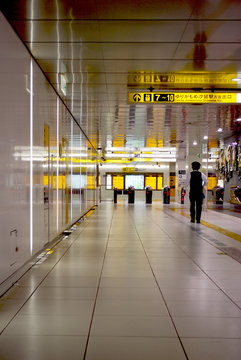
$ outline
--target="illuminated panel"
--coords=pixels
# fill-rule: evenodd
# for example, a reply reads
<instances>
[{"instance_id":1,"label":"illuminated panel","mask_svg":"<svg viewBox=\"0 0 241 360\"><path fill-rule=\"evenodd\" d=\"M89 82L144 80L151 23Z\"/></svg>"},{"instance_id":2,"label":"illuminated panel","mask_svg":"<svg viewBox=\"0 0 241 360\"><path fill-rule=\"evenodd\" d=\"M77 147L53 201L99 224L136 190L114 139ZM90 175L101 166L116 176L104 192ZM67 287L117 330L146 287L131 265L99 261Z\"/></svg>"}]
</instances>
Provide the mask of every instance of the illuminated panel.
<instances>
[{"instance_id":1,"label":"illuminated panel","mask_svg":"<svg viewBox=\"0 0 241 360\"><path fill-rule=\"evenodd\" d=\"M157 181L157 190L161 190L163 187L163 176L158 176Z\"/></svg>"},{"instance_id":2,"label":"illuminated panel","mask_svg":"<svg viewBox=\"0 0 241 360\"><path fill-rule=\"evenodd\" d=\"M154 190L156 190L156 176L146 176L145 179L145 187L149 186Z\"/></svg>"},{"instance_id":3,"label":"illuminated panel","mask_svg":"<svg viewBox=\"0 0 241 360\"><path fill-rule=\"evenodd\" d=\"M106 178L106 189L108 190L112 189L112 176L111 175L107 175Z\"/></svg>"},{"instance_id":4,"label":"illuminated panel","mask_svg":"<svg viewBox=\"0 0 241 360\"><path fill-rule=\"evenodd\" d=\"M237 93L200 93L202 92L192 93L182 92L178 93L170 92L166 93L158 92L153 93L147 92L149 93L141 92L128 92L128 102L131 103L137 103L135 104L142 103L140 104L147 103L154 103L158 104L165 103L237 103Z\"/></svg>"},{"instance_id":5,"label":"illuminated panel","mask_svg":"<svg viewBox=\"0 0 241 360\"><path fill-rule=\"evenodd\" d=\"M53 178L53 189L56 190L58 189L56 188L60 189L58 190L65 189L66 184L66 180L65 175L60 175L58 176L54 175ZM44 183L48 181L48 177L46 174L44 177ZM50 177L50 181L51 183L51 179Z\"/></svg>"},{"instance_id":6,"label":"illuminated panel","mask_svg":"<svg viewBox=\"0 0 241 360\"><path fill-rule=\"evenodd\" d=\"M131 186L134 186L135 189L143 190L144 188L144 175L125 175L125 187L128 188Z\"/></svg>"},{"instance_id":7,"label":"illuminated panel","mask_svg":"<svg viewBox=\"0 0 241 360\"><path fill-rule=\"evenodd\" d=\"M210 139L208 142L208 147L209 149L214 148L218 148L219 147L218 140L216 139Z\"/></svg>"},{"instance_id":8,"label":"illuminated panel","mask_svg":"<svg viewBox=\"0 0 241 360\"><path fill-rule=\"evenodd\" d=\"M124 173L130 173L135 172L135 167L122 167L121 171ZM125 160L122 162L126 162L126 158Z\"/></svg>"},{"instance_id":9,"label":"illuminated panel","mask_svg":"<svg viewBox=\"0 0 241 360\"><path fill-rule=\"evenodd\" d=\"M95 184L94 175L88 175L87 178L87 189L95 189Z\"/></svg>"},{"instance_id":10,"label":"illuminated panel","mask_svg":"<svg viewBox=\"0 0 241 360\"><path fill-rule=\"evenodd\" d=\"M236 73L226 73L204 72L197 72L193 73L142 73L130 74L128 77L128 86L142 86L151 85L177 85L181 86L205 85L224 85L222 86L229 85L229 87L236 87L238 83L233 80L238 77Z\"/></svg>"},{"instance_id":11,"label":"illuminated panel","mask_svg":"<svg viewBox=\"0 0 241 360\"><path fill-rule=\"evenodd\" d=\"M116 189L123 190L124 188L124 176L117 175L113 175L112 180L113 184L113 188L118 188Z\"/></svg>"},{"instance_id":12,"label":"illuminated panel","mask_svg":"<svg viewBox=\"0 0 241 360\"><path fill-rule=\"evenodd\" d=\"M212 190L216 185L217 187L217 178L213 176L209 177L208 178L208 190Z\"/></svg>"},{"instance_id":13,"label":"illuminated panel","mask_svg":"<svg viewBox=\"0 0 241 360\"><path fill-rule=\"evenodd\" d=\"M163 139L158 139L158 147L163 147L164 146L164 142Z\"/></svg>"},{"instance_id":14,"label":"illuminated panel","mask_svg":"<svg viewBox=\"0 0 241 360\"><path fill-rule=\"evenodd\" d=\"M116 137L113 141L113 147L123 147L125 144L125 139L123 135Z\"/></svg>"},{"instance_id":15,"label":"illuminated panel","mask_svg":"<svg viewBox=\"0 0 241 360\"><path fill-rule=\"evenodd\" d=\"M157 147L157 142L155 138L147 138L146 141L146 147Z\"/></svg>"}]
</instances>

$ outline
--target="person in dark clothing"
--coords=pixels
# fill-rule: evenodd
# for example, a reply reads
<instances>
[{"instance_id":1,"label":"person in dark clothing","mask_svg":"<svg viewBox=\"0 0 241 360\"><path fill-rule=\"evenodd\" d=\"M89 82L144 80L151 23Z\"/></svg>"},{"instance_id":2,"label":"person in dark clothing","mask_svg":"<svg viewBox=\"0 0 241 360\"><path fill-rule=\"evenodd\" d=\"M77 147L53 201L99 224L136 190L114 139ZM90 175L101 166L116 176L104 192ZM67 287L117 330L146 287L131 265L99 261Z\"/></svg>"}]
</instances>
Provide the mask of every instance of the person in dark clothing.
<instances>
[{"instance_id":1,"label":"person in dark clothing","mask_svg":"<svg viewBox=\"0 0 241 360\"><path fill-rule=\"evenodd\" d=\"M193 170L190 174L189 189L190 206L190 210L191 222L194 223L196 218L196 223L200 223L202 208L203 196L204 198L203 190L203 186L207 185L207 178L204 174L199 171L200 167L201 166L199 162L195 161L191 164Z\"/></svg>"}]
</instances>

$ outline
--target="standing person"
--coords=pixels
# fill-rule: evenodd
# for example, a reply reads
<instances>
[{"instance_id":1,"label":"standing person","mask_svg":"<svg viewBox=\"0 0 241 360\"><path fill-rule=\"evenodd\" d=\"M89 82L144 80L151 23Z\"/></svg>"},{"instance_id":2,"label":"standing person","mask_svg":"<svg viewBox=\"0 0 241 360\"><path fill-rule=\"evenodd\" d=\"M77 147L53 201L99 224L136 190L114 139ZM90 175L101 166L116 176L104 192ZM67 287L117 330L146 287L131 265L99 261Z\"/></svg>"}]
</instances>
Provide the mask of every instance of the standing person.
<instances>
[{"instance_id":1,"label":"standing person","mask_svg":"<svg viewBox=\"0 0 241 360\"><path fill-rule=\"evenodd\" d=\"M208 182L207 178L204 174L199 171L200 167L201 166L199 162L195 161L191 164L193 170L190 174L189 182L189 186L190 210L191 222L194 223L196 218L196 223L200 223L201 214L202 210L202 204L204 196L203 191L203 186L206 186Z\"/></svg>"}]
</instances>

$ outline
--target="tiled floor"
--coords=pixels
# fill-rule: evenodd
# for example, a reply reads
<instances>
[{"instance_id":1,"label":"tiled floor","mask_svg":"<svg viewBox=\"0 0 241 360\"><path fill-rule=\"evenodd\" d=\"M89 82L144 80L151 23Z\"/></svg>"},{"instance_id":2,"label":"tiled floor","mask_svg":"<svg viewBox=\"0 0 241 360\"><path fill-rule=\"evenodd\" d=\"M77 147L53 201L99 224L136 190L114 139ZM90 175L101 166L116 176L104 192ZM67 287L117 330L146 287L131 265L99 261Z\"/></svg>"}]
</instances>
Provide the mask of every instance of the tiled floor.
<instances>
[{"instance_id":1,"label":"tiled floor","mask_svg":"<svg viewBox=\"0 0 241 360\"><path fill-rule=\"evenodd\" d=\"M109 203L102 203L86 221L80 224L70 236L59 244L43 263L35 266L13 287L0 300L0 359L13 360L17 359L30 360L62 359L81 360L177 360L181 359L200 360L237 360L241 358L241 263L219 251L226 246L241 250L241 243L203 225L191 224L187 218L158 202L148 205L141 202L131 205L121 202L116 205ZM240 234L241 220L224 214L219 218L216 212L210 210L203 213L203 217L217 226L232 228L232 232Z\"/></svg>"}]
</instances>

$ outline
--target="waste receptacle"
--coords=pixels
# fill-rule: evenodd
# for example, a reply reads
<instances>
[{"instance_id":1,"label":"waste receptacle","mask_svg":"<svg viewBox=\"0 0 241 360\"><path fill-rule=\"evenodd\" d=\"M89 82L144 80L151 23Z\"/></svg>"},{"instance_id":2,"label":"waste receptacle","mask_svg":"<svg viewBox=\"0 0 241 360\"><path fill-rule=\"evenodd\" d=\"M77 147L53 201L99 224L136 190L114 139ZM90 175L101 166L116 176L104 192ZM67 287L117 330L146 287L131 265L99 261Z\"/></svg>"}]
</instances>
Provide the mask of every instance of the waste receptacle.
<instances>
[{"instance_id":1,"label":"waste receptacle","mask_svg":"<svg viewBox=\"0 0 241 360\"><path fill-rule=\"evenodd\" d=\"M146 189L146 203L151 204L152 202L152 188L149 186L147 186Z\"/></svg>"},{"instance_id":2,"label":"waste receptacle","mask_svg":"<svg viewBox=\"0 0 241 360\"><path fill-rule=\"evenodd\" d=\"M165 204L169 204L170 202L170 187L164 187L163 190L163 203Z\"/></svg>"},{"instance_id":3,"label":"waste receptacle","mask_svg":"<svg viewBox=\"0 0 241 360\"><path fill-rule=\"evenodd\" d=\"M230 189L230 203L235 204L241 205L241 188L238 186L232 186Z\"/></svg>"},{"instance_id":4,"label":"waste receptacle","mask_svg":"<svg viewBox=\"0 0 241 360\"><path fill-rule=\"evenodd\" d=\"M216 204L223 204L223 198L224 192L224 188L219 186L215 186L212 190L213 199L213 203Z\"/></svg>"},{"instance_id":5,"label":"waste receptacle","mask_svg":"<svg viewBox=\"0 0 241 360\"><path fill-rule=\"evenodd\" d=\"M135 201L135 191L133 187L130 187L128 190L128 203L134 203Z\"/></svg>"},{"instance_id":6,"label":"waste receptacle","mask_svg":"<svg viewBox=\"0 0 241 360\"><path fill-rule=\"evenodd\" d=\"M185 197L186 191L182 186L181 191L181 204L184 204Z\"/></svg>"}]
</instances>

